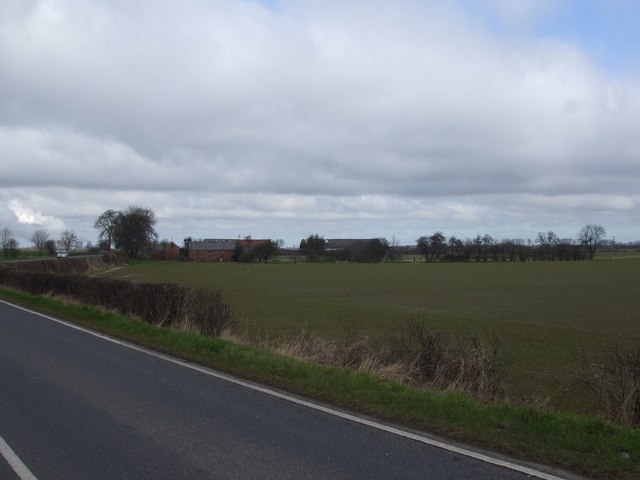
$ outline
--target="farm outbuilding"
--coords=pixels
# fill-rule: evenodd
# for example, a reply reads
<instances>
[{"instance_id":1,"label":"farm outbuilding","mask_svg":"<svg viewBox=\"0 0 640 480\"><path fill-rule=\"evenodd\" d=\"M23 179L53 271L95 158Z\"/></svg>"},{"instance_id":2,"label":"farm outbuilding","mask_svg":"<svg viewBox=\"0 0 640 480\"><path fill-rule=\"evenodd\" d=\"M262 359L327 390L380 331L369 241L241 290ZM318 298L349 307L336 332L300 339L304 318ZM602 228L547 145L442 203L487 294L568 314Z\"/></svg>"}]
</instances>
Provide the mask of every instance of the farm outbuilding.
<instances>
[{"instance_id":1,"label":"farm outbuilding","mask_svg":"<svg viewBox=\"0 0 640 480\"><path fill-rule=\"evenodd\" d=\"M199 241L190 241L188 248L188 261L195 261L218 262L225 262L232 261L232 257L238 244L246 251L264 243L270 240L246 239L207 239Z\"/></svg>"},{"instance_id":2,"label":"farm outbuilding","mask_svg":"<svg viewBox=\"0 0 640 480\"><path fill-rule=\"evenodd\" d=\"M150 254L152 260L169 260L169 261L178 259L180 252L180 247L173 242L170 242L160 249L153 252Z\"/></svg>"}]
</instances>

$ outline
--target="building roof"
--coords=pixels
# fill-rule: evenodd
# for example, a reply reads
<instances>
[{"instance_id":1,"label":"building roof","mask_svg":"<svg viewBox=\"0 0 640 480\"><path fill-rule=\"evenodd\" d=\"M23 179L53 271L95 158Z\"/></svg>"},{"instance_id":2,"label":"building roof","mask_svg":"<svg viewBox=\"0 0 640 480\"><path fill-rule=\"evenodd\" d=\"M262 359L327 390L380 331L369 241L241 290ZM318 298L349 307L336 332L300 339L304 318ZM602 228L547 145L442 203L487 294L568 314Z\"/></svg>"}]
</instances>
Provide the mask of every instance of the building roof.
<instances>
[{"instance_id":1,"label":"building roof","mask_svg":"<svg viewBox=\"0 0 640 480\"><path fill-rule=\"evenodd\" d=\"M234 250L237 242L237 240L225 239L208 239L200 241L191 241L189 244L189 250L195 251L222 250Z\"/></svg>"},{"instance_id":2,"label":"building roof","mask_svg":"<svg viewBox=\"0 0 640 480\"><path fill-rule=\"evenodd\" d=\"M365 244L371 242L372 239L327 239L325 245L326 250L343 250L354 248L355 246Z\"/></svg>"},{"instance_id":3,"label":"building roof","mask_svg":"<svg viewBox=\"0 0 640 480\"><path fill-rule=\"evenodd\" d=\"M153 251L156 252L162 252L168 249L172 249L179 248L179 246L172 241L171 241L165 245L159 244L157 245L155 250Z\"/></svg>"}]
</instances>

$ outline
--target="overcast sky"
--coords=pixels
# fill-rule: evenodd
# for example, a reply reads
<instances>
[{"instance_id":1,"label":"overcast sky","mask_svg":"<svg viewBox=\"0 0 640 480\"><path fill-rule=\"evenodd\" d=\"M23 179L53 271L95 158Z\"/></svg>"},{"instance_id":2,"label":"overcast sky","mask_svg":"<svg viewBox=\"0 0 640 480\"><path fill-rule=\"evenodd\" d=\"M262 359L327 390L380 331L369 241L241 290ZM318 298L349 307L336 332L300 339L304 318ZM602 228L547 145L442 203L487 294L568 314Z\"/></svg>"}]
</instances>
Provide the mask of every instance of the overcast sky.
<instances>
[{"instance_id":1,"label":"overcast sky","mask_svg":"<svg viewBox=\"0 0 640 480\"><path fill-rule=\"evenodd\" d=\"M96 242L95 219L102 211L137 205L156 211L160 238L235 238L241 236L280 238L290 245L315 232L328 238L393 236L405 245L437 230L464 238L487 233L497 238L533 238L538 231L554 230L560 237L575 238L582 224L599 223L618 241L640 240L640 2L633 0L147 0L1 0L0 5L0 227L9 227L24 247L36 228L47 228L55 239L65 227L76 231L81 239Z\"/></svg>"}]
</instances>

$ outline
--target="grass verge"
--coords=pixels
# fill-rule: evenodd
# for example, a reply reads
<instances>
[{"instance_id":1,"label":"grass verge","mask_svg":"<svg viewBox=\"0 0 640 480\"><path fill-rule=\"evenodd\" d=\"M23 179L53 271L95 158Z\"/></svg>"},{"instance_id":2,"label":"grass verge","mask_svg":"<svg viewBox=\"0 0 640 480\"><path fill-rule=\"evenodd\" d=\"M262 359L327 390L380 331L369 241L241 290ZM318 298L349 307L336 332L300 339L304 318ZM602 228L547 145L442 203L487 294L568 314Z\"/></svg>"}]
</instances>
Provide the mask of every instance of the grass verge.
<instances>
[{"instance_id":1,"label":"grass verge","mask_svg":"<svg viewBox=\"0 0 640 480\"><path fill-rule=\"evenodd\" d=\"M121 316L102 312L89 307L74 305L0 288L0 298L66 319L89 328L226 372L398 424L444 436L459 441L499 451L520 458L556 466L594 477L628 479L640 477L640 429L618 427L597 419L562 414L530 407L481 404L460 395L428 391L377 378L366 373L305 362L214 338L156 327Z\"/></svg>"}]
</instances>

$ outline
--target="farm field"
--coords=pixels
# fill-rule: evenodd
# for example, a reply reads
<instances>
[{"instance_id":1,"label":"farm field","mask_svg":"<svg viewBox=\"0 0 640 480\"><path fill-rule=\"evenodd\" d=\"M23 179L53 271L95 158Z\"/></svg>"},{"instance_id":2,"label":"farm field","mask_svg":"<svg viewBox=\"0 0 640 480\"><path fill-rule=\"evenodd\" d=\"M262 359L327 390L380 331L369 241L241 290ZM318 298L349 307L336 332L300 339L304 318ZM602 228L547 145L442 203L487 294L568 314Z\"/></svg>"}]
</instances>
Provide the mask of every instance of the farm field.
<instances>
[{"instance_id":1,"label":"farm field","mask_svg":"<svg viewBox=\"0 0 640 480\"><path fill-rule=\"evenodd\" d=\"M510 353L511 365L506 384L507 393L513 400L547 401L555 407L584 410L590 407L585 392L575 385L576 371L585 351L617 345L622 348L638 349L640 337L640 259L610 261L505 263L419 263L349 264L274 263L270 264L141 263L125 266L105 275L138 281L169 282L187 286L219 289L231 307L240 329L251 336L274 337L305 329L326 339L344 340L349 324L358 335L368 337L372 343L380 342L389 331L417 319L425 322L431 329L451 336L496 333Z\"/></svg>"}]
</instances>

